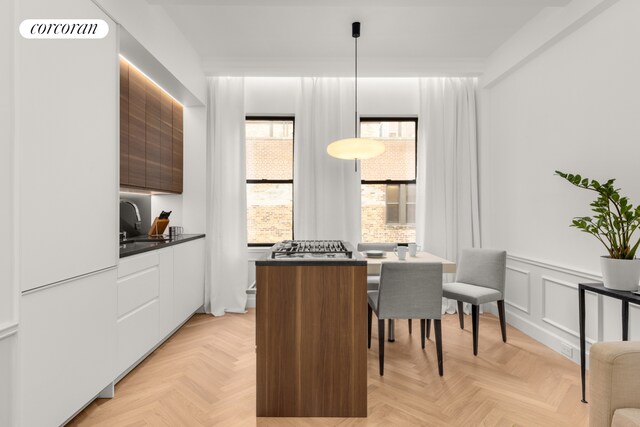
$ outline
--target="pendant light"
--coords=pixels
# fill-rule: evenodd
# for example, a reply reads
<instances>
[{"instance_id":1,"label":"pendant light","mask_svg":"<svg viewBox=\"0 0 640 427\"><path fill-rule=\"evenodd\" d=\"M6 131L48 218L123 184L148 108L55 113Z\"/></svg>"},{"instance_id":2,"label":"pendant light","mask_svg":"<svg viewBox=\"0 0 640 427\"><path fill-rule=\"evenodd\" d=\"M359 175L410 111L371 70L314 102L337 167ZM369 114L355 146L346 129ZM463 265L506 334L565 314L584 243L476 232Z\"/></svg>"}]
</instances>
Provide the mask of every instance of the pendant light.
<instances>
[{"instance_id":1,"label":"pendant light","mask_svg":"<svg viewBox=\"0 0 640 427\"><path fill-rule=\"evenodd\" d=\"M358 160L369 159L380 155L385 152L385 146L382 141L362 138L358 138L358 101L357 56L357 40L360 35L360 22L352 22L352 36L355 41L355 115L354 119L355 123L354 136L353 138L340 139L331 143L327 148L327 153L331 156L340 159L351 160L355 160L355 169L357 172Z\"/></svg>"}]
</instances>

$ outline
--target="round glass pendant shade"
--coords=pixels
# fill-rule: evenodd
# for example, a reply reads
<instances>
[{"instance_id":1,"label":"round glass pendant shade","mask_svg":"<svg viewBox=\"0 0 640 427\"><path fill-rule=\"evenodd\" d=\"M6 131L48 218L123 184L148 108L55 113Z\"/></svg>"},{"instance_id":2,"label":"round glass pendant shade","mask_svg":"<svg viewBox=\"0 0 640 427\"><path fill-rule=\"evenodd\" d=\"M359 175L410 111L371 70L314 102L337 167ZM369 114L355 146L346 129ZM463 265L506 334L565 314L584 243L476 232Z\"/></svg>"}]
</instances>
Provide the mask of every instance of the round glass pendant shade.
<instances>
[{"instance_id":1,"label":"round glass pendant shade","mask_svg":"<svg viewBox=\"0 0 640 427\"><path fill-rule=\"evenodd\" d=\"M359 159L369 159L380 155L384 153L386 148L383 142L378 140L359 138L347 138L339 140L333 142L327 146L327 153L331 156L340 159L350 160Z\"/></svg>"}]
</instances>

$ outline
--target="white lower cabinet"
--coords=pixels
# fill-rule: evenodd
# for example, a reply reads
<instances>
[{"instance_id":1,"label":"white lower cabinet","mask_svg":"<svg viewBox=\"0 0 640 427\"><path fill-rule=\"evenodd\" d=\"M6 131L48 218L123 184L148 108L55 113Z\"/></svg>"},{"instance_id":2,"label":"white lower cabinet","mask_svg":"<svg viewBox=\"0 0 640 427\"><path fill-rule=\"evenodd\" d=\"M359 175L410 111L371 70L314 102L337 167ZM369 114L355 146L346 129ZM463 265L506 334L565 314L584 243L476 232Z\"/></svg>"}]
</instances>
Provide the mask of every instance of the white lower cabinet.
<instances>
[{"instance_id":1,"label":"white lower cabinet","mask_svg":"<svg viewBox=\"0 0 640 427\"><path fill-rule=\"evenodd\" d=\"M116 268L72 280L22 295L19 337L20 361L21 425L25 427L60 425L89 402L104 388L112 382L115 376L116 344Z\"/></svg>"},{"instance_id":2,"label":"white lower cabinet","mask_svg":"<svg viewBox=\"0 0 640 427\"><path fill-rule=\"evenodd\" d=\"M118 266L117 343L117 377L125 373L186 320L204 303L204 239L198 239L159 250L123 258Z\"/></svg>"},{"instance_id":3,"label":"white lower cabinet","mask_svg":"<svg viewBox=\"0 0 640 427\"><path fill-rule=\"evenodd\" d=\"M136 364L204 304L204 238L154 251L123 258L117 267L28 292L22 296L18 338L20 367L20 425L24 427L56 426L61 425Z\"/></svg>"},{"instance_id":4,"label":"white lower cabinet","mask_svg":"<svg viewBox=\"0 0 640 427\"><path fill-rule=\"evenodd\" d=\"M117 297L117 371L118 375L123 373L134 364L156 345L160 338L159 325L159 258L157 252L149 252L137 256L123 259L118 268Z\"/></svg>"},{"instance_id":5,"label":"white lower cabinet","mask_svg":"<svg viewBox=\"0 0 640 427\"><path fill-rule=\"evenodd\" d=\"M204 239L199 239L174 246L174 322L178 324L184 321L203 305L204 301L205 248Z\"/></svg>"}]
</instances>

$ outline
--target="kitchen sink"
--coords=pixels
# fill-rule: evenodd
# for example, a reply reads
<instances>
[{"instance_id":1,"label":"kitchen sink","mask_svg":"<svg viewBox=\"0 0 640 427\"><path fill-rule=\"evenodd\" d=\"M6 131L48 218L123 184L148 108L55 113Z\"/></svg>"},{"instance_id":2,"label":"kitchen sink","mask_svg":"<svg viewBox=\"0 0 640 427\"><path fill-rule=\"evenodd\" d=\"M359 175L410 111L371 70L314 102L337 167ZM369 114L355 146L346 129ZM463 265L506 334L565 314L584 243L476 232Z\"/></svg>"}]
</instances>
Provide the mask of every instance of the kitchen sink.
<instances>
[{"instance_id":1,"label":"kitchen sink","mask_svg":"<svg viewBox=\"0 0 640 427\"><path fill-rule=\"evenodd\" d=\"M171 240L168 238L132 238L134 239L129 239L121 241L120 240L120 245L128 244L141 243L148 243L150 242L161 243Z\"/></svg>"}]
</instances>

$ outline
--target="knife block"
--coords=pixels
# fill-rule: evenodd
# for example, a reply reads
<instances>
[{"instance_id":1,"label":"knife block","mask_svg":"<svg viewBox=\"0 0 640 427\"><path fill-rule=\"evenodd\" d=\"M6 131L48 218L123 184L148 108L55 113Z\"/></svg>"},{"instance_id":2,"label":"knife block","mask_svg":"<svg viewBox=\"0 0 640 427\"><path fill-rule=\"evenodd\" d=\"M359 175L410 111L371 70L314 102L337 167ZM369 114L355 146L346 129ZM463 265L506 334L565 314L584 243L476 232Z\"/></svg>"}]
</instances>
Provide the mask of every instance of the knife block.
<instances>
[{"instance_id":1,"label":"knife block","mask_svg":"<svg viewBox=\"0 0 640 427\"><path fill-rule=\"evenodd\" d=\"M169 219L161 219L157 217L156 217L153 222L148 232L148 236L159 236L163 234L169 223Z\"/></svg>"}]
</instances>

